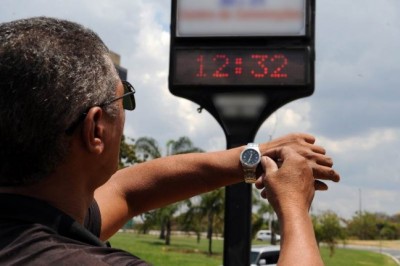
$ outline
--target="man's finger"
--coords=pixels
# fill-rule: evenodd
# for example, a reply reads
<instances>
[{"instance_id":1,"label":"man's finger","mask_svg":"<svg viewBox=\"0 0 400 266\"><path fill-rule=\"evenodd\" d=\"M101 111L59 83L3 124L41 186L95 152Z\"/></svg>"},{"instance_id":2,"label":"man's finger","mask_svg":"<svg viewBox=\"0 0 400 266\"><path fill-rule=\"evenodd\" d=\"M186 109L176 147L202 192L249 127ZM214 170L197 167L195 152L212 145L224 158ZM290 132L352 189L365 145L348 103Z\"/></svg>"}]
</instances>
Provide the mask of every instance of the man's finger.
<instances>
[{"instance_id":1,"label":"man's finger","mask_svg":"<svg viewBox=\"0 0 400 266\"><path fill-rule=\"evenodd\" d=\"M315 179L330 180L336 182L337 182L340 180L340 176L339 175L336 171L329 167L318 165L317 165L313 167L313 175Z\"/></svg>"},{"instance_id":2,"label":"man's finger","mask_svg":"<svg viewBox=\"0 0 400 266\"><path fill-rule=\"evenodd\" d=\"M255 187L258 189L263 189L264 187L263 179L265 174L264 173L256 180L255 185Z\"/></svg>"},{"instance_id":3,"label":"man's finger","mask_svg":"<svg viewBox=\"0 0 400 266\"><path fill-rule=\"evenodd\" d=\"M302 136L307 143L314 144L316 140L314 136L307 134L303 133L299 134Z\"/></svg>"},{"instance_id":4,"label":"man's finger","mask_svg":"<svg viewBox=\"0 0 400 266\"><path fill-rule=\"evenodd\" d=\"M260 194L262 198L266 199L267 198L266 195L266 189L263 189Z\"/></svg>"},{"instance_id":5,"label":"man's finger","mask_svg":"<svg viewBox=\"0 0 400 266\"><path fill-rule=\"evenodd\" d=\"M274 172L278 170L278 166L277 166L276 162L269 157L267 156L263 156L261 159L261 163L264 173L267 174L267 172Z\"/></svg>"},{"instance_id":6,"label":"man's finger","mask_svg":"<svg viewBox=\"0 0 400 266\"><path fill-rule=\"evenodd\" d=\"M291 153L293 155L295 152L298 156L299 155L297 152L292 149L288 147L278 147L280 148L276 148L268 150L268 151L263 155L268 157L276 162L280 162L284 161Z\"/></svg>"},{"instance_id":7,"label":"man's finger","mask_svg":"<svg viewBox=\"0 0 400 266\"><path fill-rule=\"evenodd\" d=\"M324 149L322 146L315 145L315 144L310 147L313 152L325 155L326 153L325 147Z\"/></svg>"},{"instance_id":8,"label":"man's finger","mask_svg":"<svg viewBox=\"0 0 400 266\"><path fill-rule=\"evenodd\" d=\"M315 180L314 185L315 190L319 190L323 191L328 190L328 186L323 182L318 180Z\"/></svg>"},{"instance_id":9,"label":"man's finger","mask_svg":"<svg viewBox=\"0 0 400 266\"><path fill-rule=\"evenodd\" d=\"M261 164L263 171L263 175L259 178L257 179L255 183L255 187L258 189L261 189L265 187L264 182L267 174L270 173L274 172L278 170L278 166L275 161L274 161L270 158L266 156L262 156L261 160Z\"/></svg>"},{"instance_id":10,"label":"man's finger","mask_svg":"<svg viewBox=\"0 0 400 266\"><path fill-rule=\"evenodd\" d=\"M318 155L320 156L316 156L315 160L319 165L323 165L328 167L332 167L333 165L333 161L330 157L322 155Z\"/></svg>"}]
</instances>

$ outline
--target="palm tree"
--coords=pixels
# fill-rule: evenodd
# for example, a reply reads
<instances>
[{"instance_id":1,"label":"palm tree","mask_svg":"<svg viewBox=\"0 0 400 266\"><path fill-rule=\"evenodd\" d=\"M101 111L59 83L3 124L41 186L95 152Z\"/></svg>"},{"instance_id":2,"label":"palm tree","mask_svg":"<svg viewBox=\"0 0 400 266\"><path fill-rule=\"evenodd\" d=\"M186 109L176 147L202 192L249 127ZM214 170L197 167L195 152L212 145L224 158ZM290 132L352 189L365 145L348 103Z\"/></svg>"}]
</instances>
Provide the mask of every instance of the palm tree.
<instances>
[{"instance_id":1,"label":"palm tree","mask_svg":"<svg viewBox=\"0 0 400 266\"><path fill-rule=\"evenodd\" d=\"M122 134L120 146L119 161L119 168L123 168L133 164L141 162L142 161L138 159L136 155L135 150L134 140L130 138L127 138L123 135Z\"/></svg>"},{"instance_id":2,"label":"palm tree","mask_svg":"<svg viewBox=\"0 0 400 266\"><path fill-rule=\"evenodd\" d=\"M141 155L144 161L148 160L149 159L154 159L162 157L161 154L161 149L158 145L157 141L155 139L146 137L141 137L136 140L135 145L135 152L139 155Z\"/></svg>"},{"instance_id":3,"label":"palm tree","mask_svg":"<svg viewBox=\"0 0 400 266\"><path fill-rule=\"evenodd\" d=\"M210 256L212 253L212 239L214 226L217 219L221 219L224 211L224 195L225 189L219 189L202 195L201 199L200 208L202 209L203 213L207 218L207 237L209 241L209 245L208 250Z\"/></svg>"},{"instance_id":4,"label":"palm tree","mask_svg":"<svg viewBox=\"0 0 400 266\"><path fill-rule=\"evenodd\" d=\"M200 200L195 206L191 200L186 203L189 209L185 214L183 220L186 225L182 226L188 230L193 230L196 232L199 243L200 237L200 230L207 229L207 236L209 243L208 247L208 251L209 255L212 255L212 237L214 233L214 230L218 224L222 229L222 224L224 209L224 189L219 189L201 195L200 198L196 197L194 198ZM202 227L205 223L207 226L206 228Z\"/></svg>"},{"instance_id":5,"label":"palm tree","mask_svg":"<svg viewBox=\"0 0 400 266\"><path fill-rule=\"evenodd\" d=\"M193 206L193 198L189 199L185 200L185 201L187 207L187 211L182 214L180 221L179 220L182 230L183 230L187 232L192 231L190 232L195 232L195 233L197 237L197 243L200 243L201 233L204 229L203 216L201 210L197 205ZM200 197L196 197L194 198L199 198Z\"/></svg>"},{"instance_id":6,"label":"palm tree","mask_svg":"<svg viewBox=\"0 0 400 266\"><path fill-rule=\"evenodd\" d=\"M160 226L160 239L165 239L165 244L168 245L170 244L170 236L171 232L172 218L177 211L179 210L182 203L175 203L159 209L155 210L152 216L157 221ZM137 155L142 157L144 161L158 158L162 157L162 152L160 147L155 139L146 137L142 137L137 139L135 143L135 150ZM194 146L191 140L187 137L181 137L177 140L169 140L166 145L166 156L177 154L191 153L196 152L203 152L203 150Z\"/></svg>"}]
</instances>

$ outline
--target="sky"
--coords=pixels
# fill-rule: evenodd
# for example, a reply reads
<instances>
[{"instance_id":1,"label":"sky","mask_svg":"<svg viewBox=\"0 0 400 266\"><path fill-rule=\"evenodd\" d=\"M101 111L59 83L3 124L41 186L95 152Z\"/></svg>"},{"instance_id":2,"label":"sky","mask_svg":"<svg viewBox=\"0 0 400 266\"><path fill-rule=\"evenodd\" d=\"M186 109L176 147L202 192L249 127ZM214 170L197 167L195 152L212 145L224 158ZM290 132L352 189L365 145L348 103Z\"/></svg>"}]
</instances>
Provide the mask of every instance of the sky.
<instances>
[{"instance_id":1,"label":"sky","mask_svg":"<svg viewBox=\"0 0 400 266\"><path fill-rule=\"evenodd\" d=\"M262 142L294 132L302 132L315 135L318 145L325 147L342 179L339 183L328 183L329 191L317 192L313 204L312 212L317 214L330 209L343 218L350 218L358 211L380 212L392 215L400 212L400 82L400 0L318 0L316 11L316 46L315 91L312 96L294 101L281 107L266 120L258 131L255 141ZM197 146L207 151L226 149L225 135L217 122L207 111L197 112L198 105L170 93L168 87L171 1L164 0L0 0L0 22L35 16L46 16L62 18L77 22L95 31L112 51L120 54L122 66L128 69L128 80L136 87L137 110L126 113L125 136L135 139L144 136L155 138L163 148L168 140L186 136Z\"/></svg>"}]
</instances>

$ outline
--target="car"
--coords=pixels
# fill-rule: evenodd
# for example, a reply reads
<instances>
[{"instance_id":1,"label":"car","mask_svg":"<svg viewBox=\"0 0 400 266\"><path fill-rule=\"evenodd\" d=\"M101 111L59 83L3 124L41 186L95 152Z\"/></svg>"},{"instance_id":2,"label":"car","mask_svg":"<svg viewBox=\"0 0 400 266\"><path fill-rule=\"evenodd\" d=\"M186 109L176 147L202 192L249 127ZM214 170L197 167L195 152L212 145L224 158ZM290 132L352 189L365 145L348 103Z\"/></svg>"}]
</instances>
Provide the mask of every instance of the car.
<instances>
[{"instance_id":1,"label":"car","mask_svg":"<svg viewBox=\"0 0 400 266\"><path fill-rule=\"evenodd\" d=\"M277 265L278 260L279 258L280 250L280 246L274 245L270 245L272 246L253 246L251 247L250 260L251 266L272 265Z\"/></svg>"},{"instance_id":2,"label":"car","mask_svg":"<svg viewBox=\"0 0 400 266\"><path fill-rule=\"evenodd\" d=\"M266 241L271 241L272 235L272 234L271 230L261 230L257 232L256 237L257 240ZM280 240L280 235L276 234L275 233L275 238L278 243Z\"/></svg>"}]
</instances>

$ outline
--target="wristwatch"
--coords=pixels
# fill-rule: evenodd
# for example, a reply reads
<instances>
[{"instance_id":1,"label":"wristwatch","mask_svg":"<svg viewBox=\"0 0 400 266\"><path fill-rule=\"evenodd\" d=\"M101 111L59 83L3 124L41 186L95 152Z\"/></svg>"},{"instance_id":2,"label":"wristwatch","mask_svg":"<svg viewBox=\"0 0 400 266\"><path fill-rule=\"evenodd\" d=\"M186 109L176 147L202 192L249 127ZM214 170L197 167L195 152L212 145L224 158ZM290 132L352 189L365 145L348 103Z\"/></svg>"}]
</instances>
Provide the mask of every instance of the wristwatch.
<instances>
[{"instance_id":1,"label":"wristwatch","mask_svg":"<svg viewBox=\"0 0 400 266\"><path fill-rule=\"evenodd\" d=\"M257 179L256 174L256 169L261 159L261 153L260 153L258 144L252 143L248 143L245 149L241 152L240 157L240 161L242 165L244 173L244 181L247 183L255 183L256 179Z\"/></svg>"}]
</instances>

